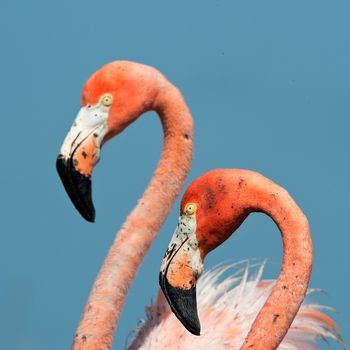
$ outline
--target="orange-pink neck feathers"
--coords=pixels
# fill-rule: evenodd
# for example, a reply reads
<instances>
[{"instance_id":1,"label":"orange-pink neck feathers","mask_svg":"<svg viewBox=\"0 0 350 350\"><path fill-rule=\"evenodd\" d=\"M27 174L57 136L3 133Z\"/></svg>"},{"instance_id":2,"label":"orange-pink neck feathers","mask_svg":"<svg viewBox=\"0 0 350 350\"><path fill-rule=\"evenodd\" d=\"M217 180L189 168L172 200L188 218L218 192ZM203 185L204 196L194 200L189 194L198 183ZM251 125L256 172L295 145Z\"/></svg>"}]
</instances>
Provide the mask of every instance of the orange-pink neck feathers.
<instances>
[{"instance_id":1,"label":"orange-pink neck feathers","mask_svg":"<svg viewBox=\"0 0 350 350\"><path fill-rule=\"evenodd\" d=\"M262 212L270 216L276 223L281 233L284 250L283 261L281 273L271 293L264 306L258 315L241 349L248 350L273 350L277 348L288 330L303 300L308 286L312 264L312 246L308 223L306 218L293 200L285 190L261 175L250 171L234 169L219 169L208 172L193 182L186 191L181 202L181 212L183 213L187 203L196 203L196 236L202 259L209 252L228 238L241 224L251 212Z\"/></svg>"}]
</instances>

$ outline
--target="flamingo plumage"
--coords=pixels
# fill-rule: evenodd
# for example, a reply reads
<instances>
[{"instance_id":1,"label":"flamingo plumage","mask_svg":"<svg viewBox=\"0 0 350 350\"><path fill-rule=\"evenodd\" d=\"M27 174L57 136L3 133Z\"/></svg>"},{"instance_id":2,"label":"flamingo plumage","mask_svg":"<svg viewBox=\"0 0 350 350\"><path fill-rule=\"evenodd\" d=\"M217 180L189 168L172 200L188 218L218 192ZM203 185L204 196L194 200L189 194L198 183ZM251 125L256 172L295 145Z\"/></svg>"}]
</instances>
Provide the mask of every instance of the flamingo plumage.
<instances>
[{"instance_id":1,"label":"flamingo plumage","mask_svg":"<svg viewBox=\"0 0 350 350\"><path fill-rule=\"evenodd\" d=\"M82 107L61 148L57 161L57 168L65 188L75 207L86 220L93 222L96 217L91 194L91 179L93 169L99 159L101 145L118 134L145 112L155 109L161 120L164 132L164 144L161 158L150 184L118 233L95 282L84 310L74 340L72 349L110 349L117 324L128 290L137 270L156 235L159 231L186 179L192 158L193 138L193 121L189 110L179 90L174 86L159 72L153 68L133 62L113 62L103 67L93 74L84 86L82 94ZM166 331L169 332L183 331L181 325L167 310L161 292L157 302L150 310L161 308L165 319L173 319L177 328ZM330 334L336 334L336 328L330 325L327 318L316 317L316 310L309 308L313 319L326 324L331 328ZM308 266L303 273L308 274L311 268L311 255L306 258ZM298 297L306 293L307 282L298 291ZM264 284L258 283L260 289L271 288ZM181 273L172 279L167 278L173 282L180 277ZM280 331L279 342L284 337L284 333ZM270 348L275 349L279 345L275 342ZM204 250L197 254L204 258ZM175 302L167 294L168 301ZM192 333L198 333L198 329L192 329ZM190 331L191 325L184 323ZM208 310L214 308L217 304L213 304ZM293 321L290 315L287 323ZM315 335L324 336L316 331ZM206 248L212 248L211 243ZM283 315L278 320L285 319ZM194 337L186 333L187 337ZM299 306L302 300L298 300Z\"/></svg>"},{"instance_id":2,"label":"flamingo plumage","mask_svg":"<svg viewBox=\"0 0 350 350\"><path fill-rule=\"evenodd\" d=\"M203 273L197 284L198 314L201 321L202 330L200 337L194 336L183 327L179 327L179 322L172 312L162 292L159 292L155 302L146 307L146 319L140 321L126 350L177 349L206 349L215 350L238 349L244 343L244 338L271 291L275 281L267 280L261 280L266 262L259 260L250 260L216 266ZM308 289L307 298L303 303L287 334L277 349L282 350L318 350L317 342L319 339L336 341L345 348L338 328L334 321L322 311L332 309L328 307L312 302L312 295L320 291L315 289Z\"/></svg>"}]
</instances>

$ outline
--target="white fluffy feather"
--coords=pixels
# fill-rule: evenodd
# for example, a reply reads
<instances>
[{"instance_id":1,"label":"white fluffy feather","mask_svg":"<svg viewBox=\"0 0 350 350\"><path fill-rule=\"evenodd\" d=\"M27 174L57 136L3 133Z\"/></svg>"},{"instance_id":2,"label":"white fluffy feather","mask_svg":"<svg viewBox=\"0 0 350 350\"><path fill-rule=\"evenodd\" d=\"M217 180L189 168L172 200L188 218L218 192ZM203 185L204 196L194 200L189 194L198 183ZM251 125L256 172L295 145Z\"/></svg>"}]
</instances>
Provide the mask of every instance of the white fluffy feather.
<instances>
[{"instance_id":1,"label":"white fluffy feather","mask_svg":"<svg viewBox=\"0 0 350 350\"><path fill-rule=\"evenodd\" d=\"M208 271L200 278L197 287L198 310L201 323L201 337L194 336L186 330L171 312L165 299L160 295L155 303L146 308L147 319L137 328L135 338L127 350L183 349L203 349L210 350L239 349L255 318L271 291L274 281L261 281L265 262L258 262L244 261L228 265L219 265ZM337 342L345 348L344 344L336 327L327 316L323 319L318 312L329 308L316 304L311 304L306 301L302 305L299 312L285 338L278 348L280 350L317 350L316 341L320 339L331 339ZM223 279L223 275L230 273L228 278ZM309 290L309 294L316 290Z\"/></svg>"}]
</instances>

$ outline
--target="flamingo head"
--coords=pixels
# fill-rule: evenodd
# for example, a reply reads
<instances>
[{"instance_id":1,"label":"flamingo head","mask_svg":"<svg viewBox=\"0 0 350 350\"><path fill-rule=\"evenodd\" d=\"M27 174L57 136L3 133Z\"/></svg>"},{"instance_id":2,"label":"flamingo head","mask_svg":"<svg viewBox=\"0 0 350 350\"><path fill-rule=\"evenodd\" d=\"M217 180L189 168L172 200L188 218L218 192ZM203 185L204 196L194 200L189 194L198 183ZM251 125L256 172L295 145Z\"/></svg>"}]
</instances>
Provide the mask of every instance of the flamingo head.
<instances>
[{"instance_id":1,"label":"flamingo head","mask_svg":"<svg viewBox=\"0 0 350 350\"><path fill-rule=\"evenodd\" d=\"M205 256L228 238L239 226L247 216L247 211L241 203L242 199L237 196L239 188L245 185L233 170L223 169L217 169L204 174L190 185L182 198L179 221L170 243L166 251L161 267L159 280L161 288L172 310L185 327L195 335L200 335L200 324L197 310L196 291L196 283L203 270L203 263Z\"/></svg>"},{"instance_id":2,"label":"flamingo head","mask_svg":"<svg viewBox=\"0 0 350 350\"><path fill-rule=\"evenodd\" d=\"M61 147L56 164L57 170L67 192L75 207L86 220L94 223L95 213L91 192L91 182L92 172L100 157L100 147L108 140L119 133L145 111L153 109L157 93L157 86L161 80L161 74L153 68L138 63L117 61L107 64L92 75L85 84L82 92L81 107L74 122Z\"/></svg>"}]
</instances>

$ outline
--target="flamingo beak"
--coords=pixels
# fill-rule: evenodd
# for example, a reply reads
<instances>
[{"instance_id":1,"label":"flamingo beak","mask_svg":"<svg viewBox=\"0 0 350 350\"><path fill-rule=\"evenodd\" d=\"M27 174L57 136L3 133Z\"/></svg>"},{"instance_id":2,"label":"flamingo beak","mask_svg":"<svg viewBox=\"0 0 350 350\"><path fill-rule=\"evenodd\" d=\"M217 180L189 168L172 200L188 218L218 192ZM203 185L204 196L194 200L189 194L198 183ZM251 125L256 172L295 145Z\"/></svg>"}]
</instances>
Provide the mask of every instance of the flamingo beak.
<instances>
[{"instance_id":1,"label":"flamingo beak","mask_svg":"<svg viewBox=\"0 0 350 350\"><path fill-rule=\"evenodd\" d=\"M176 316L188 331L195 335L200 335L200 323L197 310L196 289L196 283L203 269L203 263L201 258L195 233L195 218L182 215L179 220L178 226L168 247L163 260L159 277L160 286L172 310Z\"/></svg>"},{"instance_id":2,"label":"flamingo beak","mask_svg":"<svg viewBox=\"0 0 350 350\"><path fill-rule=\"evenodd\" d=\"M100 149L104 138L107 132L108 107L99 105L85 106L81 108L69 132L66 137L58 155L56 163L56 167L65 189L75 207L86 220L93 223L95 219L95 211L92 199L91 186L91 179L93 169L100 157Z\"/></svg>"}]
</instances>

